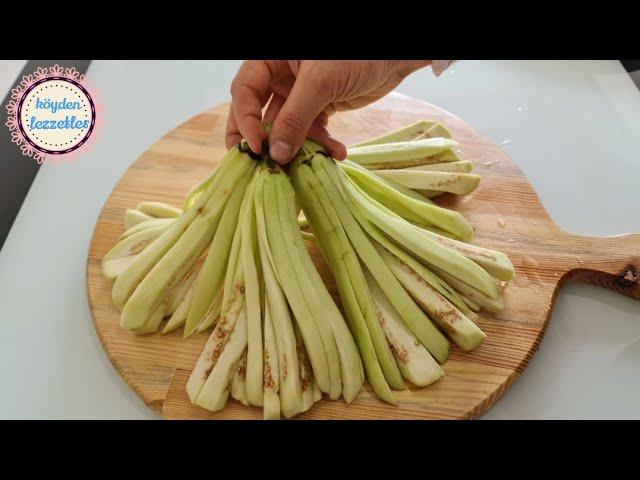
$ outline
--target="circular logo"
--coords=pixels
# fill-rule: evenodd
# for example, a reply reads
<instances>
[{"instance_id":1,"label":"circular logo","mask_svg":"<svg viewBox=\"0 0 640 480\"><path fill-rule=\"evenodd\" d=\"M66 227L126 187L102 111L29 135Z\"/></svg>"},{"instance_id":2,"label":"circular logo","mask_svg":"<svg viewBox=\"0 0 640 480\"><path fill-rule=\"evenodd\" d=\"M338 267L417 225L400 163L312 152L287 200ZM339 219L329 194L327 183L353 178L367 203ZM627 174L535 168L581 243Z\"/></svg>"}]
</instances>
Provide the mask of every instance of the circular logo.
<instances>
[{"instance_id":1,"label":"circular logo","mask_svg":"<svg viewBox=\"0 0 640 480\"><path fill-rule=\"evenodd\" d=\"M78 82L72 79L61 76L42 78L31 85L25 91L18 105L17 117L19 129L25 141L38 151L48 154L63 154L68 153L82 146L89 138L94 128L96 115L94 103L87 90Z\"/></svg>"}]
</instances>

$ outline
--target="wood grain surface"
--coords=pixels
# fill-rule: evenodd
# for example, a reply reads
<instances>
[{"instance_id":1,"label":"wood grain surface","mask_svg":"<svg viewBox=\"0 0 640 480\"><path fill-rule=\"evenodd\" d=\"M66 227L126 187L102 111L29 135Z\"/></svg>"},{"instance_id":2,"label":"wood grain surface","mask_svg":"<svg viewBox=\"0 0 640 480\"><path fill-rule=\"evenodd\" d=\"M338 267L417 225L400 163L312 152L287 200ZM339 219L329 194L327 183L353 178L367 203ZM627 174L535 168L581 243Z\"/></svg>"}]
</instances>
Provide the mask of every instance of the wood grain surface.
<instances>
[{"instance_id":1,"label":"wood grain surface","mask_svg":"<svg viewBox=\"0 0 640 480\"><path fill-rule=\"evenodd\" d=\"M399 403L396 408L378 400L367 385L353 404L323 400L298 418L329 419L448 419L473 418L490 408L519 376L534 354L545 331L558 289L565 281L582 281L596 284L640 300L640 235L597 238L571 236L555 225L546 212L533 188L516 164L495 144L456 116L425 103L399 94L392 95L362 110L337 114L331 118L331 131L348 144L369 138L418 120L431 119L444 123L460 143L458 154L474 163L474 171L482 175L481 187L466 197L443 196L437 203L459 210L476 228L475 244L506 252L516 267L516 277L506 289L506 309L499 314L482 313L479 325L489 338L474 352L463 353L453 343L451 356L444 366L446 377L428 388L394 392ZM90 308L98 335L114 367L149 406L164 417L182 419L257 419L262 417L262 409L246 407L231 399L223 411L211 413L190 404L185 391L185 384L207 338L208 332L183 340L181 331L164 336L159 334L139 336L119 328L119 314L111 301L110 286L101 273L101 260L124 230L123 212L145 200L158 200L179 206L188 190L208 175L224 153L224 132L228 103L196 116L161 138L135 161L115 187L98 218L90 248L87 269L87 285ZM307 243L313 258L335 296L332 279L316 247Z\"/></svg>"}]
</instances>

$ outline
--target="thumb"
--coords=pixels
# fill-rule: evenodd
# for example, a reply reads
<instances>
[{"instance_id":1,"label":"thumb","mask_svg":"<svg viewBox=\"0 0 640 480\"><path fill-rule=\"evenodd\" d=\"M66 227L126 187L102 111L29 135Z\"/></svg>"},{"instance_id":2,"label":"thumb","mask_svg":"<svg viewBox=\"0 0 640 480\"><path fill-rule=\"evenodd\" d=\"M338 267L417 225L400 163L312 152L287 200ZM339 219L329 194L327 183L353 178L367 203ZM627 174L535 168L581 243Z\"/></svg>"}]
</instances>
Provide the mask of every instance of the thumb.
<instances>
[{"instance_id":1,"label":"thumb","mask_svg":"<svg viewBox=\"0 0 640 480\"><path fill-rule=\"evenodd\" d=\"M281 164L285 164L289 162L301 147L314 120L322 112L329 102L326 96L319 87L318 82L308 75L300 75L296 80L290 93L275 119L269 136L270 154L275 161Z\"/></svg>"}]
</instances>

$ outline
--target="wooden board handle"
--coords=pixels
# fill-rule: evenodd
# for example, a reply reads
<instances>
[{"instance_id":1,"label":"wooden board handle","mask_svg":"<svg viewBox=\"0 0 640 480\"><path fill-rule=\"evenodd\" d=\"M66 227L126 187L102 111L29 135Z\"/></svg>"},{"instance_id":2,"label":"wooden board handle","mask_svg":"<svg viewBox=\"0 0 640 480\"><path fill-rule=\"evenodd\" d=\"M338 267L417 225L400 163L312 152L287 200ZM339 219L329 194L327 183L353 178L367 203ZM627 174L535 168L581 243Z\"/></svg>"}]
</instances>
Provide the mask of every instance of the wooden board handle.
<instances>
[{"instance_id":1,"label":"wooden board handle","mask_svg":"<svg viewBox=\"0 0 640 480\"><path fill-rule=\"evenodd\" d=\"M626 296L640 300L640 234L633 234L605 238L585 237L572 237L575 248L573 252L576 265L563 277L563 281L579 281L594 284L610 289Z\"/></svg>"}]
</instances>

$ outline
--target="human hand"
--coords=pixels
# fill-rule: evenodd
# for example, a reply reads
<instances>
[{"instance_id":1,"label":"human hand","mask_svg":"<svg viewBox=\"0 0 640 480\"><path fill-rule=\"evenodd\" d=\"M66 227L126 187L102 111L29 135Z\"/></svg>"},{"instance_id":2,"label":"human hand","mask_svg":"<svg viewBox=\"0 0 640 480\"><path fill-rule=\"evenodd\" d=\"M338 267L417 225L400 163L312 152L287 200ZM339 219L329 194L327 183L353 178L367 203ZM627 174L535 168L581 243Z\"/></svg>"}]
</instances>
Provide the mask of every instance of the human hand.
<instances>
[{"instance_id":1,"label":"human hand","mask_svg":"<svg viewBox=\"0 0 640 480\"><path fill-rule=\"evenodd\" d=\"M323 145L334 158L341 160L346 157L346 146L328 132L328 117L336 111L360 108L381 98L395 88L406 76L420 68L430 65L432 61L292 61L279 60L275 61L244 61L232 83L231 89L232 101L226 128L226 145L229 149L244 137L254 152L262 154L262 143L268 137L271 157L280 164L287 164L301 147L307 137ZM273 123L268 136L263 127L263 122ZM263 117L262 109L270 101Z\"/></svg>"}]
</instances>

